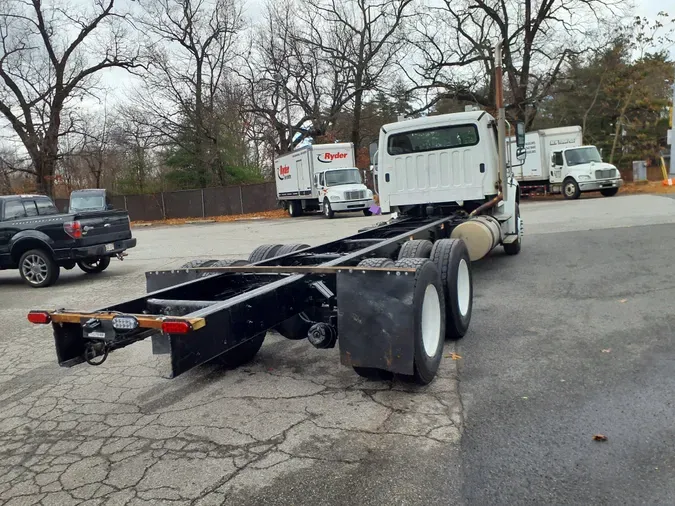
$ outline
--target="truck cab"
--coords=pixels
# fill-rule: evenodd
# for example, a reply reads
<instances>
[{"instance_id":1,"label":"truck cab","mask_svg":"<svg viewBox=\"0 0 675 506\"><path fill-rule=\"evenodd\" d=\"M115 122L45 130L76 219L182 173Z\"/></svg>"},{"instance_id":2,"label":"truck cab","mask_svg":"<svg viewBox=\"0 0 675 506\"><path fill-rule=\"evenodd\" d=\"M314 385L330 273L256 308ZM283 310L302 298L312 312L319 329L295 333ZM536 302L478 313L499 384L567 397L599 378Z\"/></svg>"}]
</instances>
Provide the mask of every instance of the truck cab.
<instances>
[{"instance_id":1,"label":"truck cab","mask_svg":"<svg viewBox=\"0 0 675 506\"><path fill-rule=\"evenodd\" d=\"M347 212L362 211L367 216L372 214L370 207L374 205L373 193L363 182L360 170L354 167L328 169L314 174L315 184L318 194L318 199L322 204L322 211L326 217L332 218L335 212Z\"/></svg>"},{"instance_id":2,"label":"truck cab","mask_svg":"<svg viewBox=\"0 0 675 506\"><path fill-rule=\"evenodd\" d=\"M600 191L603 196L612 196L616 194L623 183L618 169L613 165L603 162L597 147L590 145L583 145L551 152L550 169L550 179L552 192L556 193L560 191L566 199L575 199L579 197L581 192Z\"/></svg>"}]
</instances>

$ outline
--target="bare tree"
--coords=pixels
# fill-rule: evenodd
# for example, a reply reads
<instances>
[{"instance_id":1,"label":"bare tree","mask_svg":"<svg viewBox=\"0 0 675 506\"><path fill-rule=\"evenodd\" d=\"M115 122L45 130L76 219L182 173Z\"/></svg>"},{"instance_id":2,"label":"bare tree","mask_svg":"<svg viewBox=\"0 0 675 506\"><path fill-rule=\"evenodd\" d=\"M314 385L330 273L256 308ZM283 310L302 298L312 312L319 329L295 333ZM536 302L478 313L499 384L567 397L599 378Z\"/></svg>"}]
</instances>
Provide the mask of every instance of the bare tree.
<instances>
[{"instance_id":1,"label":"bare tree","mask_svg":"<svg viewBox=\"0 0 675 506\"><path fill-rule=\"evenodd\" d=\"M503 40L504 72L509 103L507 107L512 117L532 123L540 103L548 94L561 73L568 58L600 41L591 37L607 19L619 20L623 9L621 0L525 0L517 2L506 0L443 0L439 6L430 7L420 19L413 40L418 50L417 58L408 74L416 88L439 93L428 101L427 107L436 100L447 97L479 104L488 108L494 107L493 57L491 50L495 39Z\"/></svg>"},{"instance_id":2,"label":"bare tree","mask_svg":"<svg viewBox=\"0 0 675 506\"><path fill-rule=\"evenodd\" d=\"M403 51L404 39L400 37L402 25L406 19L413 16L411 9L412 0L303 0L303 6L299 11L299 16L304 20L300 41L318 51L320 59L331 71L336 78L348 84L353 111L351 130L351 140L358 148L360 141L360 126L364 97L365 93L384 87L392 69Z\"/></svg>"},{"instance_id":3,"label":"bare tree","mask_svg":"<svg viewBox=\"0 0 675 506\"><path fill-rule=\"evenodd\" d=\"M155 128L170 144L178 146L193 157L200 185L205 187L209 180L211 168L218 171L219 127L217 119L217 96L229 83L229 64L235 56L239 33L243 30L240 6L233 0L152 0L147 6L143 24L149 33L158 39L153 51L150 70L146 78L146 86L135 99L136 105L146 113L136 118Z\"/></svg>"},{"instance_id":4,"label":"bare tree","mask_svg":"<svg viewBox=\"0 0 675 506\"><path fill-rule=\"evenodd\" d=\"M73 122L62 122L62 115L69 102L90 93L96 77L104 70L112 68L133 69L140 66L140 45L130 36L131 30L127 14L116 8L115 0L96 0L91 9L76 8L55 0L48 5L39 0L0 0L0 111L21 141L32 162L31 167L23 170L35 177L38 190L51 195L53 187L53 179L59 153L59 138L71 130Z\"/></svg>"}]
</instances>

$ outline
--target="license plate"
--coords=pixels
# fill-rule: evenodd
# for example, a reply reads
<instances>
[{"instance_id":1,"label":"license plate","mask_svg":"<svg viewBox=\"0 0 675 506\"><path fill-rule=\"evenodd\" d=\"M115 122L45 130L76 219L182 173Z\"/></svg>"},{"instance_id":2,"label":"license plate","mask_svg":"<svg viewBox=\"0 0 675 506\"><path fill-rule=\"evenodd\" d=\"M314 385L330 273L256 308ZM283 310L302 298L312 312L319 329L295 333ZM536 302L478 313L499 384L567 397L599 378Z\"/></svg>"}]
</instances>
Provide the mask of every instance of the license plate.
<instances>
[{"instance_id":1,"label":"license plate","mask_svg":"<svg viewBox=\"0 0 675 506\"><path fill-rule=\"evenodd\" d=\"M114 244L106 244L105 247L105 249L107 252L115 250L114 249Z\"/></svg>"}]
</instances>

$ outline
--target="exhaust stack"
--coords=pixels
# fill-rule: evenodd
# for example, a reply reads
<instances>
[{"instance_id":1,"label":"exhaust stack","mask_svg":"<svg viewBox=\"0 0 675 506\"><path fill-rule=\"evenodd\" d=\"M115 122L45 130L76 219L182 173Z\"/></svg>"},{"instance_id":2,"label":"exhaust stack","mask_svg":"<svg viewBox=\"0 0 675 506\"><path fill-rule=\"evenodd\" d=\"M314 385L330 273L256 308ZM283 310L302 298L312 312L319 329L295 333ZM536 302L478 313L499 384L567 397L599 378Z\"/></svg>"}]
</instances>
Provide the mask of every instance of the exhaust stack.
<instances>
[{"instance_id":1,"label":"exhaust stack","mask_svg":"<svg viewBox=\"0 0 675 506\"><path fill-rule=\"evenodd\" d=\"M494 49L495 55L495 80L496 106L498 110L498 144L499 168L501 191L503 200L508 201L508 195L507 175L506 166L506 123L503 93L503 74L502 51L503 41L499 40L496 44Z\"/></svg>"}]
</instances>

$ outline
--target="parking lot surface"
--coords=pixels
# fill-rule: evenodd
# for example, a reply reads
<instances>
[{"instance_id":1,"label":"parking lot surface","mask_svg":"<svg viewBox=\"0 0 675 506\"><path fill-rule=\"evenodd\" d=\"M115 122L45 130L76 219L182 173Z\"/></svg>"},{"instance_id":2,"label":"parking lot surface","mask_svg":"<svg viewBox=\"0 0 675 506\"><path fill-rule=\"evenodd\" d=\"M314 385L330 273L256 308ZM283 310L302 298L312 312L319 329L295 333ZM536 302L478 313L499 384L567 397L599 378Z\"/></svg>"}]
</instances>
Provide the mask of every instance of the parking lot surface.
<instances>
[{"instance_id":1,"label":"parking lot surface","mask_svg":"<svg viewBox=\"0 0 675 506\"><path fill-rule=\"evenodd\" d=\"M531 377L522 358L540 349L562 361L565 353L589 352L587 330L592 329L591 342L616 349L617 344L604 344L602 337L627 326L627 317L652 319L658 306L646 307L647 294L634 306L608 307L617 297L630 298L657 286L660 296L674 300L673 279L658 253L640 255L640 244L665 238L675 220L675 200L662 197L638 196L522 204L527 236L520 257L505 257L500 251L476 265L474 316L469 333L459 344L448 343L439 376L429 387L418 388L398 383L365 381L340 364L337 350L316 350L306 342L290 342L271 334L254 362L235 371L205 365L173 380L164 379L161 360L151 354L150 343L140 343L116 352L101 367L58 368L50 329L31 327L25 317L29 309L63 307L88 310L144 294L146 270L177 267L194 258L245 258L260 243L301 242L314 245L352 233L387 217L340 216L330 221L317 217L133 230L139 244L124 262L113 261L107 272L93 278L76 270L64 272L56 286L38 291L22 285L17 272L0 272L0 502L8 504L297 504L499 504L488 485L485 496L475 496L476 477L497 484L506 471L498 465L508 454L492 453L515 435L509 429L521 408L500 397L515 380L546 383L553 371L540 362ZM668 350L661 327L635 326L633 332L650 332L653 346L636 346L623 351L641 357L644 350ZM543 403L526 422L533 432L558 416L554 405ZM557 350L552 343L560 331L548 332L542 312L561 321L576 317ZM629 266L638 274L638 281L615 293L608 289ZM600 380L586 365L576 372L576 388ZM622 367L648 367L627 357L610 367L615 381ZM606 305L580 307L582 294L594 301L596 288ZM512 452L533 451L522 441ZM618 271L611 269L612 255L619 255ZM488 409L492 400L510 409ZM672 404L659 412L673 418ZM462 360L449 359L450 351L459 351ZM610 414L620 405L607 400ZM569 369L563 379L572 382L575 376ZM673 251L673 239L663 245ZM550 396L566 394L551 389Z\"/></svg>"}]
</instances>

